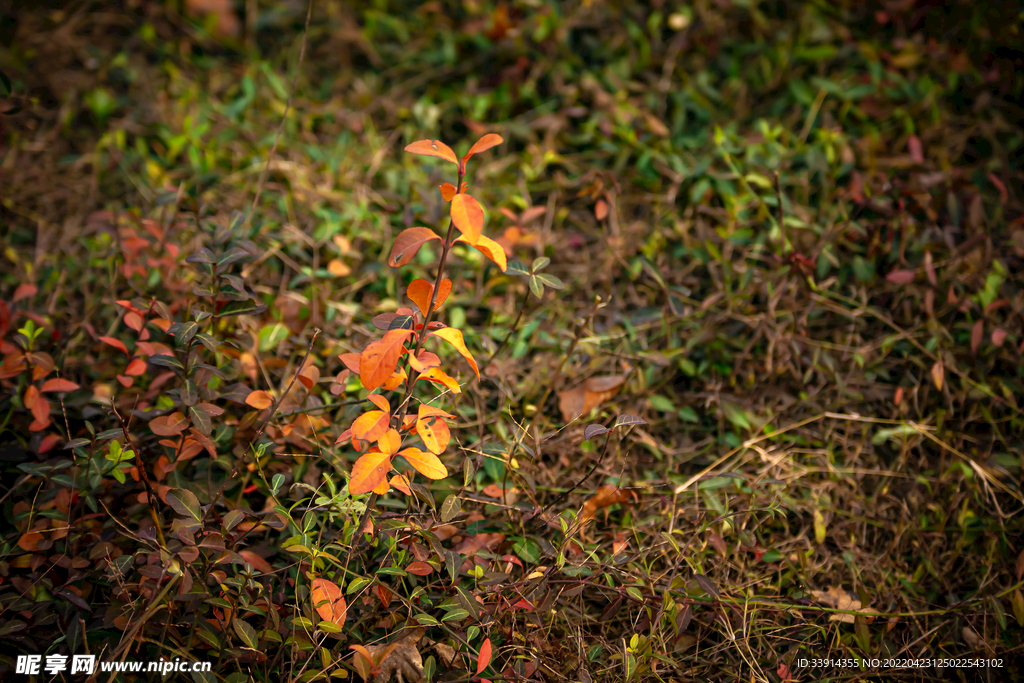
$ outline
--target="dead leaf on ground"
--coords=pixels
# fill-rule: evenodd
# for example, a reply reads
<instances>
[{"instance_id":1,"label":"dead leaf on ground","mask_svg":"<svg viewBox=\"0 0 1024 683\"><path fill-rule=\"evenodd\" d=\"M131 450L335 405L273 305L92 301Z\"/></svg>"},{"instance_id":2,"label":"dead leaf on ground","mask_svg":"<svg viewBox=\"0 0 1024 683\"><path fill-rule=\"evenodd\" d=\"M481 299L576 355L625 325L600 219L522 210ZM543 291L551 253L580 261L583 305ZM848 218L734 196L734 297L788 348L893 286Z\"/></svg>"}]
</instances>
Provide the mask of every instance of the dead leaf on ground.
<instances>
[{"instance_id":1,"label":"dead leaf on ground","mask_svg":"<svg viewBox=\"0 0 1024 683\"><path fill-rule=\"evenodd\" d=\"M871 619L870 615L877 614L877 610L863 607L859 597L839 587L830 586L828 591L810 591L816 601L830 608L859 612L868 616L869 623ZM839 621L852 624L855 622L855 614L831 614L829 621Z\"/></svg>"},{"instance_id":2,"label":"dead leaf on ground","mask_svg":"<svg viewBox=\"0 0 1024 683\"><path fill-rule=\"evenodd\" d=\"M570 422L581 415L587 414L591 410L614 396L625 381L625 375L610 375L590 378L577 387L559 392L559 407L565 422Z\"/></svg>"},{"instance_id":3,"label":"dead leaf on ground","mask_svg":"<svg viewBox=\"0 0 1024 683\"><path fill-rule=\"evenodd\" d=\"M608 485L598 488L594 496L593 496L585 502L583 507L582 518L586 520L592 519L596 514L598 510L606 508L612 505L639 501L639 495L635 490L625 489L621 489L613 485Z\"/></svg>"}]
</instances>

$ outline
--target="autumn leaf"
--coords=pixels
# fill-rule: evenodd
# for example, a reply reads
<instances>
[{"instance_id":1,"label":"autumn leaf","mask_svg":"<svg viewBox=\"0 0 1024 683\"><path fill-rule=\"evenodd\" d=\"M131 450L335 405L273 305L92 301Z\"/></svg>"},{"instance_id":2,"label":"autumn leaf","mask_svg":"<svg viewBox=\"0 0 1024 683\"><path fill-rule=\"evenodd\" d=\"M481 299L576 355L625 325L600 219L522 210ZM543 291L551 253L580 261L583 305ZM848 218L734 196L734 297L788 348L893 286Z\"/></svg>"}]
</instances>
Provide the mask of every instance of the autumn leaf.
<instances>
[{"instance_id":1,"label":"autumn leaf","mask_svg":"<svg viewBox=\"0 0 1024 683\"><path fill-rule=\"evenodd\" d=\"M419 155L437 157L458 165L459 161L453 150L444 143L439 140L420 140L405 146L404 151Z\"/></svg>"},{"instance_id":2,"label":"autumn leaf","mask_svg":"<svg viewBox=\"0 0 1024 683\"><path fill-rule=\"evenodd\" d=\"M311 601L321 619L340 625L345 622L347 614L347 606L340 587L335 583L323 578L317 578L312 581Z\"/></svg>"},{"instance_id":3,"label":"autumn leaf","mask_svg":"<svg viewBox=\"0 0 1024 683\"><path fill-rule=\"evenodd\" d=\"M565 422L570 422L581 415L588 414L591 410L615 395L625 380L625 375L611 375L607 376L592 377L581 385L558 393L559 399L559 407Z\"/></svg>"},{"instance_id":4,"label":"autumn leaf","mask_svg":"<svg viewBox=\"0 0 1024 683\"><path fill-rule=\"evenodd\" d=\"M423 279L416 279L411 282L407 289L406 293L409 299L413 301L419 309L423 316L427 316L430 303L434 288L433 284ZM450 293L452 288L452 284L451 280L443 279L440 284L434 310L440 309Z\"/></svg>"},{"instance_id":5,"label":"autumn leaf","mask_svg":"<svg viewBox=\"0 0 1024 683\"><path fill-rule=\"evenodd\" d=\"M360 457L353 466L349 482L349 490L352 495L359 495L369 493L382 484L387 482L387 473L391 470L390 456L377 450L373 450Z\"/></svg>"},{"instance_id":6,"label":"autumn leaf","mask_svg":"<svg viewBox=\"0 0 1024 683\"><path fill-rule=\"evenodd\" d=\"M504 142L503 138L499 135L493 133L489 133L480 138L461 159L460 171L465 174L465 164L474 155L492 148Z\"/></svg>"},{"instance_id":7,"label":"autumn leaf","mask_svg":"<svg viewBox=\"0 0 1024 683\"><path fill-rule=\"evenodd\" d=\"M363 386L371 391L382 385L394 373L399 359L403 351L403 343L412 334L412 330L398 329L386 332L383 339L369 344L360 355L359 373Z\"/></svg>"},{"instance_id":8,"label":"autumn leaf","mask_svg":"<svg viewBox=\"0 0 1024 683\"><path fill-rule=\"evenodd\" d=\"M442 240L439 236L427 227L413 227L405 230L396 237L389 258L389 265L393 267L402 266L410 262L424 243L434 240Z\"/></svg>"},{"instance_id":9,"label":"autumn leaf","mask_svg":"<svg viewBox=\"0 0 1024 683\"><path fill-rule=\"evenodd\" d=\"M417 432L427 449L431 452L437 454L443 453L449 444L451 436L449 427L446 423L437 418L418 419L416 424Z\"/></svg>"},{"instance_id":10,"label":"autumn leaf","mask_svg":"<svg viewBox=\"0 0 1024 683\"><path fill-rule=\"evenodd\" d=\"M429 479L438 480L448 477L448 470L434 453L423 451L415 447L408 447L397 454L404 457L414 469Z\"/></svg>"},{"instance_id":11,"label":"autumn leaf","mask_svg":"<svg viewBox=\"0 0 1024 683\"><path fill-rule=\"evenodd\" d=\"M478 242L483 229L484 219L484 212L478 201L469 194L458 194L452 198L450 212L451 220L462 234L462 240L474 246Z\"/></svg>"},{"instance_id":12,"label":"autumn leaf","mask_svg":"<svg viewBox=\"0 0 1024 683\"><path fill-rule=\"evenodd\" d=\"M457 381L448 375L438 367L432 367L419 374L416 381L424 380L443 385L454 393L461 393L461 388Z\"/></svg>"},{"instance_id":13,"label":"autumn leaf","mask_svg":"<svg viewBox=\"0 0 1024 683\"><path fill-rule=\"evenodd\" d=\"M878 613L870 608L864 608L860 599L855 595L851 594L839 587L830 586L828 591L818 591L814 590L809 591L819 603L835 609L860 612L866 615L872 615ZM832 614L828 621L839 621L845 623L855 623L856 616L852 614Z\"/></svg>"},{"instance_id":14,"label":"autumn leaf","mask_svg":"<svg viewBox=\"0 0 1024 683\"><path fill-rule=\"evenodd\" d=\"M412 495L407 478L403 475L397 474L390 479L390 485L408 496Z\"/></svg>"},{"instance_id":15,"label":"autumn leaf","mask_svg":"<svg viewBox=\"0 0 1024 683\"><path fill-rule=\"evenodd\" d=\"M586 520L592 519L598 510L606 508L612 505L625 503L639 500L639 496L635 491L629 490L621 489L613 485L606 485L598 488L594 495L585 502L583 507L582 518Z\"/></svg>"},{"instance_id":16,"label":"autumn leaf","mask_svg":"<svg viewBox=\"0 0 1024 683\"><path fill-rule=\"evenodd\" d=\"M479 676L487 667L490 663L492 655L492 647L490 639L488 637L481 646L478 655L476 674Z\"/></svg>"},{"instance_id":17,"label":"autumn leaf","mask_svg":"<svg viewBox=\"0 0 1024 683\"><path fill-rule=\"evenodd\" d=\"M320 371L318 367L312 364L310 364L303 368L298 377L298 379L307 390L311 390L319 381L320 377Z\"/></svg>"},{"instance_id":18,"label":"autumn leaf","mask_svg":"<svg viewBox=\"0 0 1024 683\"><path fill-rule=\"evenodd\" d=\"M351 429L352 435L359 439L371 441L375 441L381 437L387 431L390 421L390 414L381 410L373 410L365 413L356 419L353 423Z\"/></svg>"},{"instance_id":19,"label":"autumn leaf","mask_svg":"<svg viewBox=\"0 0 1024 683\"><path fill-rule=\"evenodd\" d=\"M439 186L443 199L447 202L451 200L457 193L455 186L451 184L446 182Z\"/></svg>"},{"instance_id":20,"label":"autumn leaf","mask_svg":"<svg viewBox=\"0 0 1024 683\"><path fill-rule=\"evenodd\" d=\"M388 429L377 441L378 447L382 453L390 457L399 451L401 444L401 437L398 431L394 429Z\"/></svg>"},{"instance_id":21,"label":"autumn leaf","mask_svg":"<svg viewBox=\"0 0 1024 683\"><path fill-rule=\"evenodd\" d=\"M116 338L103 336L104 337L99 337L99 340L121 351L127 355L129 355L128 350L124 343L117 339Z\"/></svg>"},{"instance_id":22,"label":"autumn leaf","mask_svg":"<svg viewBox=\"0 0 1024 683\"><path fill-rule=\"evenodd\" d=\"M440 358L434 353L422 349L413 357L410 353L409 363L413 370L417 372L422 373L431 368L437 368L440 364Z\"/></svg>"},{"instance_id":23,"label":"autumn leaf","mask_svg":"<svg viewBox=\"0 0 1024 683\"><path fill-rule=\"evenodd\" d=\"M503 246L485 235L479 235L475 243L462 237L456 239L457 242L461 241L468 244L479 251L498 266L502 272L507 272L507 256Z\"/></svg>"},{"instance_id":24,"label":"autumn leaf","mask_svg":"<svg viewBox=\"0 0 1024 683\"><path fill-rule=\"evenodd\" d=\"M159 436L176 436L182 432L188 424L188 420L181 412L175 412L168 415L155 418L149 422L149 426L152 432Z\"/></svg>"},{"instance_id":25,"label":"autumn leaf","mask_svg":"<svg viewBox=\"0 0 1024 683\"><path fill-rule=\"evenodd\" d=\"M268 409L273 403L273 398L267 391L261 390L254 390L246 397L245 402L248 405L259 410Z\"/></svg>"},{"instance_id":26,"label":"autumn leaf","mask_svg":"<svg viewBox=\"0 0 1024 683\"><path fill-rule=\"evenodd\" d=\"M424 403L421 403L418 408L418 419L422 420L426 418L436 416L450 419L454 416L441 409Z\"/></svg>"},{"instance_id":27,"label":"autumn leaf","mask_svg":"<svg viewBox=\"0 0 1024 683\"><path fill-rule=\"evenodd\" d=\"M432 332L432 335L442 338L454 347L467 361L473 369L478 380L481 378L477 364L465 344L462 332L455 328L448 327Z\"/></svg>"},{"instance_id":28,"label":"autumn leaf","mask_svg":"<svg viewBox=\"0 0 1024 683\"><path fill-rule=\"evenodd\" d=\"M608 204L602 199L600 199L596 202L594 210L595 216L598 221L602 221L607 217L608 213Z\"/></svg>"}]
</instances>

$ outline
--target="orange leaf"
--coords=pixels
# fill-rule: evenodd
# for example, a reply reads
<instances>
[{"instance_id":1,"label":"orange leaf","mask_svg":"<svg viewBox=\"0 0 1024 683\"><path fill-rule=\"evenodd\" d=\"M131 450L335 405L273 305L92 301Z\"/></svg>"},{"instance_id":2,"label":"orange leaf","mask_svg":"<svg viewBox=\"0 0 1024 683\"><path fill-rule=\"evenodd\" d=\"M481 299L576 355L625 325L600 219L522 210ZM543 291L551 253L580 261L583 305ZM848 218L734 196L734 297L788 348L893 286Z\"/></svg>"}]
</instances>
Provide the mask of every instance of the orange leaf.
<instances>
[{"instance_id":1,"label":"orange leaf","mask_svg":"<svg viewBox=\"0 0 1024 683\"><path fill-rule=\"evenodd\" d=\"M462 240L474 246L479 240L483 229L484 219L484 211L478 201L469 194L458 194L452 199L450 213L452 221L462 234Z\"/></svg>"},{"instance_id":2,"label":"orange leaf","mask_svg":"<svg viewBox=\"0 0 1024 683\"><path fill-rule=\"evenodd\" d=\"M437 157L458 165L458 160L453 150L441 141L437 140L421 140L410 144L403 149L408 152L419 155Z\"/></svg>"},{"instance_id":3,"label":"orange leaf","mask_svg":"<svg viewBox=\"0 0 1024 683\"><path fill-rule=\"evenodd\" d=\"M308 391L320 380L320 372L317 366L310 364L301 371L298 377L299 380Z\"/></svg>"},{"instance_id":4,"label":"orange leaf","mask_svg":"<svg viewBox=\"0 0 1024 683\"><path fill-rule=\"evenodd\" d=\"M464 170L466 161L474 155L492 148L500 144L505 140L499 135L491 133L483 136L476 142L462 158L462 169Z\"/></svg>"},{"instance_id":5,"label":"orange leaf","mask_svg":"<svg viewBox=\"0 0 1024 683\"><path fill-rule=\"evenodd\" d=\"M479 381L480 377L479 370L477 364L465 344L462 332L456 328L448 327L435 331L432 334L443 339L456 348L456 349L467 361L473 369Z\"/></svg>"},{"instance_id":6,"label":"orange leaf","mask_svg":"<svg viewBox=\"0 0 1024 683\"><path fill-rule=\"evenodd\" d=\"M273 567L261 556L250 550L241 550L237 552L247 562L253 566L253 568L262 573L273 573Z\"/></svg>"},{"instance_id":7,"label":"orange leaf","mask_svg":"<svg viewBox=\"0 0 1024 683\"><path fill-rule=\"evenodd\" d=\"M80 388L78 384L65 379L53 378L44 383L41 389L42 392L58 391L59 392L67 392L76 390Z\"/></svg>"},{"instance_id":8,"label":"orange leaf","mask_svg":"<svg viewBox=\"0 0 1024 683\"><path fill-rule=\"evenodd\" d=\"M457 193L455 186L451 184L446 182L439 186L443 199L447 202L451 200Z\"/></svg>"},{"instance_id":9,"label":"orange leaf","mask_svg":"<svg viewBox=\"0 0 1024 683\"><path fill-rule=\"evenodd\" d=\"M18 542L18 546L23 550L30 552L36 551L40 542L44 540L43 535L37 532L28 532L21 536Z\"/></svg>"},{"instance_id":10,"label":"orange leaf","mask_svg":"<svg viewBox=\"0 0 1024 683\"><path fill-rule=\"evenodd\" d=\"M596 202L594 210L595 216L599 221L603 220L607 217L608 213L608 205L604 200L600 199Z\"/></svg>"},{"instance_id":11,"label":"orange leaf","mask_svg":"<svg viewBox=\"0 0 1024 683\"><path fill-rule=\"evenodd\" d=\"M434 290L434 285L425 280L421 279L415 279L408 287L406 292L409 299L413 301L425 317L428 313L428 309ZM444 303L451 291L452 287L452 282L447 279L443 279L440 284L435 305L434 310L438 310Z\"/></svg>"},{"instance_id":12,"label":"orange leaf","mask_svg":"<svg viewBox=\"0 0 1024 683\"><path fill-rule=\"evenodd\" d=\"M24 407L31 411L34 409L35 405L40 397L40 390L34 385L29 385L24 394L23 399L23 403Z\"/></svg>"},{"instance_id":13,"label":"orange leaf","mask_svg":"<svg viewBox=\"0 0 1024 683\"><path fill-rule=\"evenodd\" d=\"M931 375L936 388L940 391L942 390L944 375L944 367L942 361L940 360L933 365L931 369Z\"/></svg>"},{"instance_id":14,"label":"orange leaf","mask_svg":"<svg viewBox=\"0 0 1024 683\"><path fill-rule=\"evenodd\" d=\"M447 424L438 418L428 418L423 420L416 420L417 433L423 441L426 448L431 452L437 454L444 452L450 442L451 435L450 430Z\"/></svg>"},{"instance_id":15,"label":"orange leaf","mask_svg":"<svg viewBox=\"0 0 1024 683\"><path fill-rule=\"evenodd\" d=\"M393 391L397 389L405 383L407 379L407 374L404 369L400 369L393 374L382 386L386 391Z\"/></svg>"},{"instance_id":16,"label":"orange leaf","mask_svg":"<svg viewBox=\"0 0 1024 683\"><path fill-rule=\"evenodd\" d=\"M107 337L99 337L99 340L119 350L128 355L128 350L124 343L117 339L112 337Z\"/></svg>"},{"instance_id":17,"label":"orange leaf","mask_svg":"<svg viewBox=\"0 0 1024 683\"><path fill-rule=\"evenodd\" d=\"M376 441L387 431L390 420L390 414L383 411L373 410L365 413L355 420L351 426L352 435L359 439L371 441Z\"/></svg>"},{"instance_id":18,"label":"orange leaf","mask_svg":"<svg viewBox=\"0 0 1024 683\"><path fill-rule=\"evenodd\" d=\"M404 570L412 574L420 576L425 576L430 574L435 570L432 566L426 562L420 561L414 561Z\"/></svg>"},{"instance_id":19,"label":"orange leaf","mask_svg":"<svg viewBox=\"0 0 1024 683\"><path fill-rule=\"evenodd\" d=\"M389 457L397 453L401 445L401 437L397 430L393 429L387 429L383 435L377 441L378 447L382 452Z\"/></svg>"},{"instance_id":20,"label":"orange leaf","mask_svg":"<svg viewBox=\"0 0 1024 683\"><path fill-rule=\"evenodd\" d=\"M470 242L462 237L456 239L456 241L462 241L477 249L498 266L502 272L506 272L507 266L507 257L504 249L499 243L484 235L480 235L475 243Z\"/></svg>"},{"instance_id":21,"label":"orange leaf","mask_svg":"<svg viewBox=\"0 0 1024 683\"><path fill-rule=\"evenodd\" d=\"M431 367L419 375L416 381L424 380L443 385L449 389L454 393L461 393L461 388L456 380L448 375L438 367Z\"/></svg>"},{"instance_id":22,"label":"orange leaf","mask_svg":"<svg viewBox=\"0 0 1024 683\"><path fill-rule=\"evenodd\" d=\"M387 474L391 468L390 457L386 454L376 451L371 451L360 457L353 466L349 483L349 490L352 495L359 495L371 492L383 482L386 483Z\"/></svg>"},{"instance_id":23,"label":"orange leaf","mask_svg":"<svg viewBox=\"0 0 1024 683\"><path fill-rule=\"evenodd\" d=\"M370 394L367 398L370 402L374 403L379 409L390 414L391 410L390 405L386 398L378 394Z\"/></svg>"},{"instance_id":24,"label":"orange leaf","mask_svg":"<svg viewBox=\"0 0 1024 683\"><path fill-rule=\"evenodd\" d=\"M145 373L146 369L146 362L140 358L136 358L131 361L126 369L124 374L130 376L139 376Z\"/></svg>"},{"instance_id":25,"label":"orange leaf","mask_svg":"<svg viewBox=\"0 0 1024 683\"><path fill-rule=\"evenodd\" d=\"M269 408L273 403L273 398L267 391L261 390L254 390L249 394L245 400L246 404L257 409L261 410Z\"/></svg>"},{"instance_id":26,"label":"orange leaf","mask_svg":"<svg viewBox=\"0 0 1024 683\"><path fill-rule=\"evenodd\" d=\"M586 519L592 518L598 510L617 504L625 503L634 500L638 499L638 494L634 491L620 489L613 485L606 485L598 488L594 495L584 503L582 516Z\"/></svg>"},{"instance_id":27,"label":"orange leaf","mask_svg":"<svg viewBox=\"0 0 1024 683\"><path fill-rule=\"evenodd\" d=\"M180 412L175 412L171 414L161 417L155 418L149 422L150 429L158 436L176 436L184 430L188 423L188 419Z\"/></svg>"},{"instance_id":28,"label":"orange leaf","mask_svg":"<svg viewBox=\"0 0 1024 683\"><path fill-rule=\"evenodd\" d=\"M492 647L490 639L488 637L481 646L479 651L477 665L477 675L481 674L486 669L490 662L492 655Z\"/></svg>"},{"instance_id":29,"label":"orange leaf","mask_svg":"<svg viewBox=\"0 0 1024 683\"><path fill-rule=\"evenodd\" d=\"M31 409L31 412L37 422L49 422L50 404L46 398L38 397L35 401Z\"/></svg>"},{"instance_id":30,"label":"orange leaf","mask_svg":"<svg viewBox=\"0 0 1024 683\"><path fill-rule=\"evenodd\" d=\"M327 269L330 274L335 277L344 277L351 274L351 268L340 259L335 258L330 260L327 265Z\"/></svg>"},{"instance_id":31,"label":"orange leaf","mask_svg":"<svg viewBox=\"0 0 1024 683\"><path fill-rule=\"evenodd\" d=\"M379 495L384 495L388 493L390 489L390 484L386 477L373 489L373 492Z\"/></svg>"},{"instance_id":32,"label":"orange leaf","mask_svg":"<svg viewBox=\"0 0 1024 683\"><path fill-rule=\"evenodd\" d=\"M339 358L348 369L353 373L358 374L359 372L360 354L356 353L339 354Z\"/></svg>"},{"instance_id":33,"label":"orange leaf","mask_svg":"<svg viewBox=\"0 0 1024 683\"><path fill-rule=\"evenodd\" d=\"M408 481L404 475L399 474L392 477L389 482L391 486L397 489L406 495L412 496Z\"/></svg>"},{"instance_id":34,"label":"orange leaf","mask_svg":"<svg viewBox=\"0 0 1024 683\"><path fill-rule=\"evenodd\" d=\"M26 283L18 286L15 291L11 302L16 302L20 300L34 296L38 292L38 288L35 284Z\"/></svg>"},{"instance_id":35,"label":"orange leaf","mask_svg":"<svg viewBox=\"0 0 1024 683\"><path fill-rule=\"evenodd\" d=\"M448 476L448 471L434 453L426 452L414 447L403 449L399 454L407 460L411 466L426 477L435 480L443 479Z\"/></svg>"},{"instance_id":36,"label":"orange leaf","mask_svg":"<svg viewBox=\"0 0 1024 683\"><path fill-rule=\"evenodd\" d=\"M451 419L453 416L439 408L423 403L421 403L418 408L418 419L422 420L428 417L432 417L437 416Z\"/></svg>"},{"instance_id":37,"label":"orange leaf","mask_svg":"<svg viewBox=\"0 0 1024 683\"><path fill-rule=\"evenodd\" d=\"M312 581L311 601L321 619L341 625L345 622L347 614L347 606L340 587L327 579L317 578Z\"/></svg>"},{"instance_id":38,"label":"orange leaf","mask_svg":"<svg viewBox=\"0 0 1024 683\"><path fill-rule=\"evenodd\" d=\"M359 372L362 383L365 388L372 391L389 379L395 370L399 359L403 351L403 343L412 334L412 330L397 329L386 332L381 340L369 344L360 355L360 365Z\"/></svg>"},{"instance_id":39,"label":"orange leaf","mask_svg":"<svg viewBox=\"0 0 1024 683\"><path fill-rule=\"evenodd\" d=\"M410 355L409 362L413 370L420 373L424 372L429 368L439 367L440 363L440 359L436 354L421 349L419 353L414 357Z\"/></svg>"},{"instance_id":40,"label":"orange leaf","mask_svg":"<svg viewBox=\"0 0 1024 683\"><path fill-rule=\"evenodd\" d=\"M439 236L427 227L413 227L405 230L396 237L389 258L389 266L398 267L409 263L424 243L434 240L442 240Z\"/></svg>"}]
</instances>

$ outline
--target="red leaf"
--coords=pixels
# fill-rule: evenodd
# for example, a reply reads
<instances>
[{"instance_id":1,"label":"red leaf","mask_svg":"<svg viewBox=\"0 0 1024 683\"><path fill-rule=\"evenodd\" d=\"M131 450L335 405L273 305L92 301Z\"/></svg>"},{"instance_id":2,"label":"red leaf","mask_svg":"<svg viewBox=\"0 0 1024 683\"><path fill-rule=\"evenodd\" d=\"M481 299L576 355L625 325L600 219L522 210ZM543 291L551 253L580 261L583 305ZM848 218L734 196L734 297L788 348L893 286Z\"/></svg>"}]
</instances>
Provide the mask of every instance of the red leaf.
<instances>
[{"instance_id":1,"label":"red leaf","mask_svg":"<svg viewBox=\"0 0 1024 683\"><path fill-rule=\"evenodd\" d=\"M977 353L978 350L983 337L984 329L984 319L979 319L974 325L972 329L971 340L971 353Z\"/></svg>"},{"instance_id":2,"label":"red leaf","mask_svg":"<svg viewBox=\"0 0 1024 683\"><path fill-rule=\"evenodd\" d=\"M886 279L890 282L903 285L908 284L914 281L915 275L914 271L908 270L896 270L887 274Z\"/></svg>"},{"instance_id":3,"label":"red leaf","mask_svg":"<svg viewBox=\"0 0 1024 683\"><path fill-rule=\"evenodd\" d=\"M476 674L479 675L486 669L490 662L492 655L492 647L490 639L488 637L480 647L478 658Z\"/></svg>"},{"instance_id":4,"label":"red leaf","mask_svg":"<svg viewBox=\"0 0 1024 683\"><path fill-rule=\"evenodd\" d=\"M16 302L20 300L34 296L38 292L38 288L36 285L27 283L18 286L15 291L11 302Z\"/></svg>"},{"instance_id":5,"label":"red leaf","mask_svg":"<svg viewBox=\"0 0 1024 683\"><path fill-rule=\"evenodd\" d=\"M347 614L347 606L340 587L327 579L317 578L312 581L311 601L321 619L341 625L345 622Z\"/></svg>"},{"instance_id":6,"label":"red leaf","mask_svg":"<svg viewBox=\"0 0 1024 683\"><path fill-rule=\"evenodd\" d=\"M99 337L99 340L121 351L127 355L129 355L128 350L124 343L117 339L116 338L103 336L104 337Z\"/></svg>"},{"instance_id":7,"label":"red leaf","mask_svg":"<svg viewBox=\"0 0 1024 683\"><path fill-rule=\"evenodd\" d=\"M1001 347L1005 341L1008 333L1004 330L1000 328L997 328L992 331L991 336L991 340L994 346Z\"/></svg>"},{"instance_id":8,"label":"red leaf","mask_svg":"<svg viewBox=\"0 0 1024 683\"><path fill-rule=\"evenodd\" d=\"M908 141L908 149L911 157L914 162L919 164L924 163L924 155L921 140L915 135L911 135Z\"/></svg>"},{"instance_id":9,"label":"red leaf","mask_svg":"<svg viewBox=\"0 0 1024 683\"><path fill-rule=\"evenodd\" d=\"M155 418L150 421L149 425L154 434L161 436L176 436L184 430L188 423L188 419L180 412L175 412L166 416Z\"/></svg>"},{"instance_id":10,"label":"red leaf","mask_svg":"<svg viewBox=\"0 0 1024 683\"><path fill-rule=\"evenodd\" d=\"M76 390L80 388L78 384L65 379L53 378L44 383L41 389L42 392L56 391L61 392L67 392Z\"/></svg>"},{"instance_id":11,"label":"red leaf","mask_svg":"<svg viewBox=\"0 0 1024 683\"><path fill-rule=\"evenodd\" d=\"M126 369L124 374L130 376L139 376L145 373L146 369L146 362L140 358L136 358L131 361Z\"/></svg>"},{"instance_id":12,"label":"red leaf","mask_svg":"<svg viewBox=\"0 0 1024 683\"><path fill-rule=\"evenodd\" d=\"M425 576L430 574L435 570L432 566L425 562L419 561L414 561L404 570L409 573L420 576Z\"/></svg>"},{"instance_id":13,"label":"red leaf","mask_svg":"<svg viewBox=\"0 0 1024 683\"><path fill-rule=\"evenodd\" d=\"M398 267L409 263L424 243L434 240L442 240L439 236L427 227L413 227L405 230L396 237L389 258L389 266Z\"/></svg>"}]
</instances>

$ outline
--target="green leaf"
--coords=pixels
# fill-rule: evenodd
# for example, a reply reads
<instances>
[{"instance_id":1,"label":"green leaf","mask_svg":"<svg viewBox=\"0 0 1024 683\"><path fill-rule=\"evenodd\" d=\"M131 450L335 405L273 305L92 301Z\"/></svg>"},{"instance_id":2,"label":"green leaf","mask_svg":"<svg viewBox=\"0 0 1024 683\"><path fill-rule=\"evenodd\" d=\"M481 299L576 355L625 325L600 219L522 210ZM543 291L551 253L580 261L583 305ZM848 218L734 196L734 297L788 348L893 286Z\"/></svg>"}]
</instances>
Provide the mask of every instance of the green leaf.
<instances>
[{"instance_id":1,"label":"green leaf","mask_svg":"<svg viewBox=\"0 0 1024 683\"><path fill-rule=\"evenodd\" d=\"M441 620L443 622L456 621L464 619L470 616L468 611L461 608L457 608L444 615Z\"/></svg>"},{"instance_id":2,"label":"green leaf","mask_svg":"<svg viewBox=\"0 0 1024 683\"><path fill-rule=\"evenodd\" d=\"M528 276L531 274L529 269L520 261L516 260L511 260L507 262L506 270L506 274L520 276Z\"/></svg>"},{"instance_id":3,"label":"green leaf","mask_svg":"<svg viewBox=\"0 0 1024 683\"><path fill-rule=\"evenodd\" d=\"M558 278L549 274L540 273L534 276L544 285L553 289L560 290L565 289L565 284Z\"/></svg>"},{"instance_id":4,"label":"green leaf","mask_svg":"<svg viewBox=\"0 0 1024 683\"><path fill-rule=\"evenodd\" d=\"M531 269L534 273L547 267L550 263L550 258L541 256L535 259L531 265Z\"/></svg>"},{"instance_id":5,"label":"green leaf","mask_svg":"<svg viewBox=\"0 0 1024 683\"><path fill-rule=\"evenodd\" d=\"M259 342L259 348L261 352L267 352L275 348L289 336L290 332L287 326L282 323L273 323L265 325L261 328L258 334Z\"/></svg>"},{"instance_id":6,"label":"green leaf","mask_svg":"<svg viewBox=\"0 0 1024 683\"><path fill-rule=\"evenodd\" d=\"M540 546L533 540L521 537L513 537L516 539L512 549L522 560L532 563L536 563L540 558Z\"/></svg>"},{"instance_id":7,"label":"green leaf","mask_svg":"<svg viewBox=\"0 0 1024 683\"><path fill-rule=\"evenodd\" d=\"M441 507L441 521L446 524L460 514L462 510L462 505L461 501L457 495L453 494L447 496Z\"/></svg>"},{"instance_id":8,"label":"green leaf","mask_svg":"<svg viewBox=\"0 0 1024 683\"><path fill-rule=\"evenodd\" d=\"M529 286L531 291L539 298L543 298L544 289L543 285L539 279L536 275L531 275L529 279Z\"/></svg>"},{"instance_id":9,"label":"green leaf","mask_svg":"<svg viewBox=\"0 0 1024 683\"><path fill-rule=\"evenodd\" d=\"M231 301L224 305L217 314L217 317L225 317L237 315L254 315L262 313L267 310L267 306L262 303L251 299L246 301Z\"/></svg>"},{"instance_id":10,"label":"green leaf","mask_svg":"<svg viewBox=\"0 0 1024 683\"><path fill-rule=\"evenodd\" d=\"M239 618L235 618L231 621L235 631L246 646L252 649L257 649L258 643L257 635L255 629L245 621Z\"/></svg>"},{"instance_id":11,"label":"green leaf","mask_svg":"<svg viewBox=\"0 0 1024 683\"><path fill-rule=\"evenodd\" d=\"M191 517L196 521L202 521L202 516L201 507L197 498L192 492L186 489L176 488L170 490L166 495L167 502L179 515Z\"/></svg>"},{"instance_id":12,"label":"green leaf","mask_svg":"<svg viewBox=\"0 0 1024 683\"><path fill-rule=\"evenodd\" d=\"M195 383L191 380L186 380L180 390L180 397L183 404L190 407L195 405L198 400L198 389Z\"/></svg>"},{"instance_id":13,"label":"green leaf","mask_svg":"<svg viewBox=\"0 0 1024 683\"><path fill-rule=\"evenodd\" d=\"M271 486L271 491L275 496L279 490L284 483L285 479L284 475L279 473L274 475Z\"/></svg>"},{"instance_id":14,"label":"green leaf","mask_svg":"<svg viewBox=\"0 0 1024 683\"><path fill-rule=\"evenodd\" d=\"M174 336L176 345L180 347L190 342L199 329L197 323L190 321L175 323L168 330L168 334Z\"/></svg>"},{"instance_id":15,"label":"green leaf","mask_svg":"<svg viewBox=\"0 0 1024 683\"><path fill-rule=\"evenodd\" d=\"M212 431L212 424L210 416L206 410L198 406L191 406L188 411L193 424L202 435L209 437Z\"/></svg>"},{"instance_id":16,"label":"green leaf","mask_svg":"<svg viewBox=\"0 0 1024 683\"><path fill-rule=\"evenodd\" d=\"M415 615L417 622L423 625L434 626L440 625L437 619L430 615L423 613Z\"/></svg>"},{"instance_id":17,"label":"green leaf","mask_svg":"<svg viewBox=\"0 0 1024 683\"><path fill-rule=\"evenodd\" d=\"M676 412L676 408L670 399L660 395L653 395L648 398L649 402L654 409L664 412Z\"/></svg>"},{"instance_id":18,"label":"green leaf","mask_svg":"<svg viewBox=\"0 0 1024 683\"><path fill-rule=\"evenodd\" d=\"M678 415L681 420L688 422L695 423L699 423L699 418L697 414L692 409L688 407L684 407L678 411Z\"/></svg>"},{"instance_id":19,"label":"green leaf","mask_svg":"<svg viewBox=\"0 0 1024 683\"><path fill-rule=\"evenodd\" d=\"M154 355L149 358L149 362L155 365L180 370L184 370L183 364L173 356L160 354L161 355Z\"/></svg>"}]
</instances>

